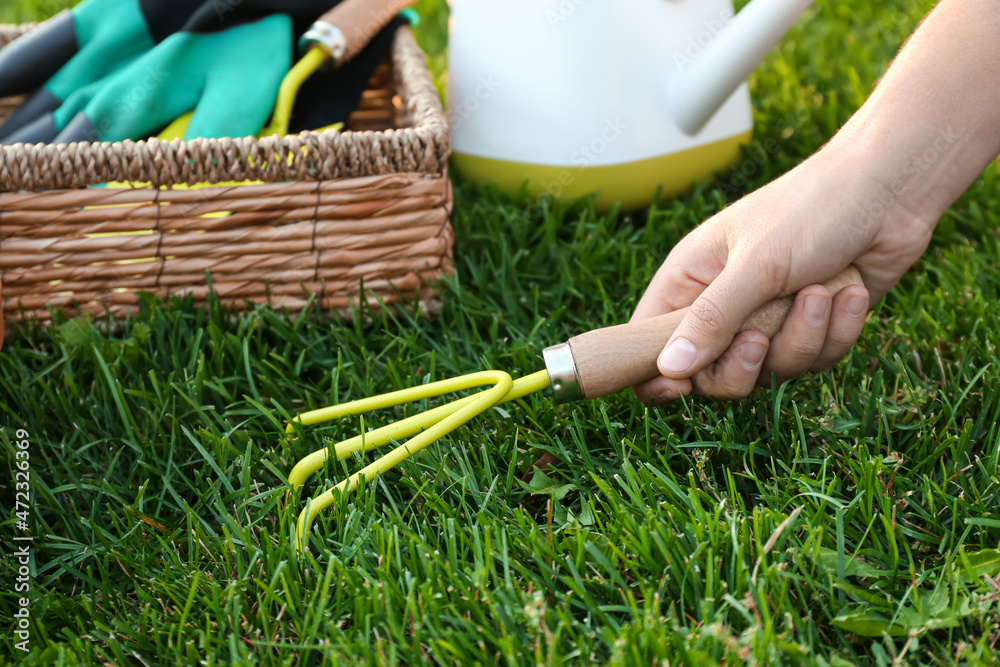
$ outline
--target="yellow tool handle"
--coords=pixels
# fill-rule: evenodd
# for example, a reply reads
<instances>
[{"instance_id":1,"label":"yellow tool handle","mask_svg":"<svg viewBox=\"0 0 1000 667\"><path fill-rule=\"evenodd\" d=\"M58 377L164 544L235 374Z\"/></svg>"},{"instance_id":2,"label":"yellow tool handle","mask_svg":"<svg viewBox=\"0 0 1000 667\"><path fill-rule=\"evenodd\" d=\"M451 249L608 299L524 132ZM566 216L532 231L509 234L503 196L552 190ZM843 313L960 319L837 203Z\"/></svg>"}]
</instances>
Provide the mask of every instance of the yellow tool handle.
<instances>
[{"instance_id":1,"label":"yellow tool handle","mask_svg":"<svg viewBox=\"0 0 1000 667\"><path fill-rule=\"evenodd\" d=\"M659 375L657 358L688 311L683 309L654 318L595 330L573 337L568 342L576 368L576 379L583 397L596 398L612 394ZM794 302L793 295L773 300L750 315L740 330L757 330L771 338L778 333ZM825 285L833 296L850 285L864 285L856 267L850 266Z\"/></svg>"}]
</instances>

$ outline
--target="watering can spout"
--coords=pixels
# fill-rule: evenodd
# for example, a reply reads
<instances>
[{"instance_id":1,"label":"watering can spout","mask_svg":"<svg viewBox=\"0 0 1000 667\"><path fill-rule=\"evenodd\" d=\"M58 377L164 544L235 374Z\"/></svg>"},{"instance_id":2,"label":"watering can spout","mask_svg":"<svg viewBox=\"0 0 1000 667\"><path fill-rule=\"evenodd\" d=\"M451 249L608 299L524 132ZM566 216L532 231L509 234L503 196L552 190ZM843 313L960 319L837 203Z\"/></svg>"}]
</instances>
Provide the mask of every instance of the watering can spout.
<instances>
[{"instance_id":1,"label":"watering can spout","mask_svg":"<svg viewBox=\"0 0 1000 667\"><path fill-rule=\"evenodd\" d=\"M752 72L810 4L813 0L753 0L735 16L694 61L687 64L671 83L670 103L673 120L688 135L696 135L738 87Z\"/></svg>"}]
</instances>

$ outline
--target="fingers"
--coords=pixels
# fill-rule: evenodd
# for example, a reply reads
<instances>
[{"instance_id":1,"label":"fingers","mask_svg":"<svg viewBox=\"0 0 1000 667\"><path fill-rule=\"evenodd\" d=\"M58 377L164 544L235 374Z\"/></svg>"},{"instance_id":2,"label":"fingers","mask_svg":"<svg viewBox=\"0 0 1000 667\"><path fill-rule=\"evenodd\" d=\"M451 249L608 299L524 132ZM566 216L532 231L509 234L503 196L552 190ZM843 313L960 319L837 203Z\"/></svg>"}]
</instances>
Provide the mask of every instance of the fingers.
<instances>
[{"instance_id":1,"label":"fingers","mask_svg":"<svg viewBox=\"0 0 1000 667\"><path fill-rule=\"evenodd\" d=\"M754 331L743 331L735 337L732 344L723 356L690 379L677 380L660 376L634 387L633 391L639 400L647 404L663 405L684 395L696 394L720 400L737 400L747 397L754 389L769 347L769 341L764 334Z\"/></svg>"},{"instance_id":2,"label":"fingers","mask_svg":"<svg viewBox=\"0 0 1000 667\"><path fill-rule=\"evenodd\" d=\"M824 347L808 370L819 372L827 370L848 353L862 333L866 318L869 302L869 294L864 286L854 285L843 290L833 299L831 319L828 328Z\"/></svg>"},{"instance_id":3,"label":"fingers","mask_svg":"<svg viewBox=\"0 0 1000 667\"><path fill-rule=\"evenodd\" d=\"M675 380L661 376L657 376L632 388L633 392L640 402L647 404L664 405L678 398L682 395L690 395L693 391L691 379Z\"/></svg>"},{"instance_id":4,"label":"fingers","mask_svg":"<svg viewBox=\"0 0 1000 667\"><path fill-rule=\"evenodd\" d=\"M640 300L630 320L635 321L647 319L671 312L694 302L704 289L706 285L670 263L669 259L659 269Z\"/></svg>"},{"instance_id":5,"label":"fingers","mask_svg":"<svg viewBox=\"0 0 1000 667\"><path fill-rule=\"evenodd\" d=\"M798 376L809 370L816 361L824 348L829 324L832 301L829 291L823 285L813 285L800 290L789 312L781 329L772 340L771 348L764 365L762 376L769 384L773 373L779 383Z\"/></svg>"},{"instance_id":6,"label":"fingers","mask_svg":"<svg viewBox=\"0 0 1000 667\"><path fill-rule=\"evenodd\" d=\"M771 342L770 351L761 371L762 384L769 386L773 375L778 383L800 376L808 371L819 372L829 369L848 352L862 332L869 299L867 290L863 286L857 285L845 288L832 299L824 286L814 285L801 290L781 330Z\"/></svg>"},{"instance_id":7,"label":"fingers","mask_svg":"<svg viewBox=\"0 0 1000 667\"><path fill-rule=\"evenodd\" d=\"M212 41L206 41L206 45L220 44L223 36L227 39L224 55L218 56L211 71L204 70L198 73L204 76L204 88L184 135L186 140L202 137L239 137L255 135L267 122L279 91L284 75L292 65L291 52L283 43L291 29L291 19L287 15L273 14L258 20L230 28L223 33L211 35ZM178 104L165 113L161 111L160 127L191 110L191 104ZM258 52L273 54L266 67L253 56ZM241 81L240 94L234 97L230 81L235 77Z\"/></svg>"},{"instance_id":8,"label":"fingers","mask_svg":"<svg viewBox=\"0 0 1000 667\"><path fill-rule=\"evenodd\" d=\"M775 296L768 288L761 289L762 281L744 278L737 270L728 265L695 301L658 358L658 369L662 375L679 380L693 375L721 356L729 346L743 322L756 308Z\"/></svg>"},{"instance_id":9,"label":"fingers","mask_svg":"<svg viewBox=\"0 0 1000 667\"><path fill-rule=\"evenodd\" d=\"M692 378L695 393L719 400L738 400L747 397L755 387L771 343L764 334L756 331L743 331L734 338L732 344L719 360L711 364Z\"/></svg>"},{"instance_id":10,"label":"fingers","mask_svg":"<svg viewBox=\"0 0 1000 667\"><path fill-rule=\"evenodd\" d=\"M663 405L683 395L695 394L722 400L737 400L747 397L757 384L770 385L773 373L779 383L810 371L820 372L828 369L848 353L862 332L870 296L864 286L856 285L846 288L832 298L824 285L812 285L799 292L780 332L770 342L762 332L744 331L734 337L731 344L720 358L689 378L679 380L660 376L632 388L641 402Z\"/></svg>"}]
</instances>

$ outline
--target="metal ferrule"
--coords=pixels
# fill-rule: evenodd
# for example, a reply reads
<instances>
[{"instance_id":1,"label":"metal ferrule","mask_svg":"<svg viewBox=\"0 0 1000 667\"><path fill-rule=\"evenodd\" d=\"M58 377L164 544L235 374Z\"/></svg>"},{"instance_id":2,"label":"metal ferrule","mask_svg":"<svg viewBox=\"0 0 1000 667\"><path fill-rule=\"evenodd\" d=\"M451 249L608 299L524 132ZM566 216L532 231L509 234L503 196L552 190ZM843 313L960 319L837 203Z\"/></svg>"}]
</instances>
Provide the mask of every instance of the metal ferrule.
<instances>
[{"instance_id":1,"label":"metal ferrule","mask_svg":"<svg viewBox=\"0 0 1000 667\"><path fill-rule=\"evenodd\" d=\"M298 44L300 51L304 52L313 47L321 49L325 54L334 67L339 67L342 63L347 50L347 41L343 34L337 27L322 21L316 21L301 37Z\"/></svg>"},{"instance_id":2,"label":"metal ferrule","mask_svg":"<svg viewBox=\"0 0 1000 667\"><path fill-rule=\"evenodd\" d=\"M578 373L572 351L568 343L563 343L543 349L543 357L555 400L557 404L580 400L584 397L580 386Z\"/></svg>"}]
</instances>

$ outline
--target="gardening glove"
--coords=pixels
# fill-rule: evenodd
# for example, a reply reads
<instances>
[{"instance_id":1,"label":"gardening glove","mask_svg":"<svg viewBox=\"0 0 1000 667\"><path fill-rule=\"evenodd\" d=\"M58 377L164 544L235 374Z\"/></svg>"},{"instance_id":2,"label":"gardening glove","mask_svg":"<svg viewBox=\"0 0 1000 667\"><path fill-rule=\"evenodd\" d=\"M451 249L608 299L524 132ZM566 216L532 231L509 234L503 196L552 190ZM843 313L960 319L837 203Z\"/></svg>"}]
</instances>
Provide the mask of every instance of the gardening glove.
<instances>
[{"instance_id":1,"label":"gardening glove","mask_svg":"<svg viewBox=\"0 0 1000 667\"><path fill-rule=\"evenodd\" d=\"M4 139L30 124L41 123L33 133L54 136L52 112L75 92L88 87L130 62L182 27L204 0L85 0L72 10L61 12L0 51L0 97L34 92L0 126L0 143L11 143Z\"/></svg>"},{"instance_id":2,"label":"gardening glove","mask_svg":"<svg viewBox=\"0 0 1000 667\"><path fill-rule=\"evenodd\" d=\"M158 131L176 118L194 111L183 138L253 135L262 127L272 109L282 78L290 67L293 50L293 34L334 4L329 0L247 0L220 8L216 0L201 3L181 29L126 66L91 85L81 88L53 113L53 122L28 136L23 133L8 137L7 141L70 143L76 141L115 141L144 138Z\"/></svg>"},{"instance_id":3,"label":"gardening glove","mask_svg":"<svg viewBox=\"0 0 1000 667\"><path fill-rule=\"evenodd\" d=\"M54 143L69 143L79 141L118 141L142 138L155 133L180 115L194 111L184 138L253 135L263 126L269 115L282 79L291 63L292 22L287 14L271 14L221 31L203 32L184 30L173 35L120 71L106 78L91 99L69 100L53 114L60 134L48 140Z\"/></svg>"}]
</instances>

